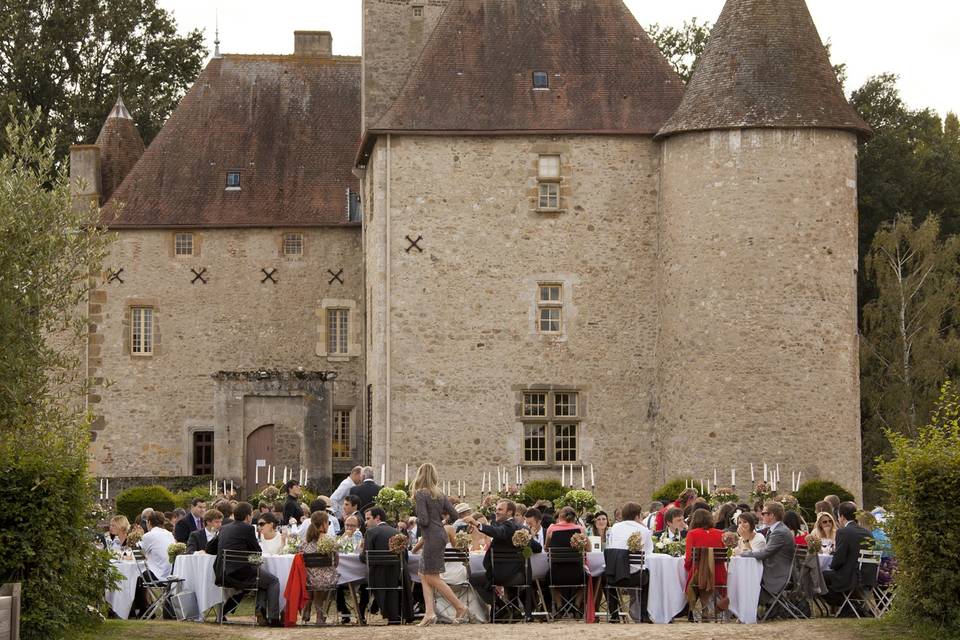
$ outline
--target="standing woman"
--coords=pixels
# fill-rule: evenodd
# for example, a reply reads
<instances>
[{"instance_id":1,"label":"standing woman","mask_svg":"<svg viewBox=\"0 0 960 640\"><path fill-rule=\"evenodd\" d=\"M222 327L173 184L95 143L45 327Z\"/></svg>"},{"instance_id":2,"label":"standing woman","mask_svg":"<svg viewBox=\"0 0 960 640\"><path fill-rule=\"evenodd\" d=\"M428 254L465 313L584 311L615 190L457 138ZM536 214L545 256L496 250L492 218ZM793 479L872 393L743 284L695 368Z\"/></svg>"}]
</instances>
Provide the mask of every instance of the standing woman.
<instances>
[{"instance_id":1,"label":"standing woman","mask_svg":"<svg viewBox=\"0 0 960 640\"><path fill-rule=\"evenodd\" d=\"M420 573L425 605L425 615L419 626L425 626L435 623L437 619L435 612L435 590L456 609L455 624L469 621L469 610L456 596L451 589L441 578L446 569L444 555L449 538L444 526L443 514L456 515L455 509L446 496L439 491L436 468L430 463L424 463L417 471L413 485L416 515L420 534L423 542Z\"/></svg>"}]
</instances>

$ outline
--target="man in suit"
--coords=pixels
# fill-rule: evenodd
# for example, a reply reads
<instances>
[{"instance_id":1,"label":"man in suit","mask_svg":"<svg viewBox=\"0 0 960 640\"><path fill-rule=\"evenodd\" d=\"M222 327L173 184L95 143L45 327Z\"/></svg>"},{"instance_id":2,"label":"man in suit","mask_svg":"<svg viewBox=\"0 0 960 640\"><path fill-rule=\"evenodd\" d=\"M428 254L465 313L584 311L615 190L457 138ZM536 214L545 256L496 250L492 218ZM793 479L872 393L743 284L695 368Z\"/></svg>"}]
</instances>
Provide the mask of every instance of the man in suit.
<instances>
[{"instance_id":1,"label":"man in suit","mask_svg":"<svg viewBox=\"0 0 960 640\"><path fill-rule=\"evenodd\" d=\"M509 592L511 587L531 586L528 562L524 560L499 560L494 564L492 554L512 554L519 550L513 544L513 534L522 527L516 520L516 504L508 500L502 500L497 503L495 513L495 523L480 525L473 516L464 518L464 522L476 528L492 540L484 556L483 563L488 584L486 590L492 590L493 585L506 586ZM524 614L528 620L532 620L532 598L531 589L525 589ZM537 541L531 540L530 547L533 553L542 553L543 547Z\"/></svg>"},{"instance_id":2,"label":"man in suit","mask_svg":"<svg viewBox=\"0 0 960 640\"><path fill-rule=\"evenodd\" d=\"M205 512L203 518L203 526L198 530L191 533L188 539L186 553L191 554L200 551L204 551L209 543L217 534L222 525L223 516L222 513L215 509L210 509Z\"/></svg>"},{"instance_id":3,"label":"man in suit","mask_svg":"<svg viewBox=\"0 0 960 640\"><path fill-rule=\"evenodd\" d=\"M209 542L206 548L206 553L217 556L214 564L215 584L225 587L243 589L257 587L257 617L260 624L266 623L270 626L282 626L279 608L279 582L276 576L267 571L261 566L255 566L245 562L232 561L225 566L222 551L240 551L260 554L261 550L252 523L252 506L245 502L239 502L234 510L234 522L222 527L218 535ZM240 592L233 603L238 604L244 593ZM225 612L230 609L225 602L224 607Z\"/></svg>"},{"instance_id":4,"label":"man in suit","mask_svg":"<svg viewBox=\"0 0 960 640\"><path fill-rule=\"evenodd\" d=\"M852 502L842 502L837 508L839 520L834 553L829 569L822 573L829 591L823 599L836 607L843 603L844 594L857 586L859 575L859 556L863 541L872 539L871 533L856 522L857 506Z\"/></svg>"},{"instance_id":5,"label":"man in suit","mask_svg":"<svg viewBox=\"0 0 960 640\"><path fill-rule=\"evenodd\" d=\"M388 620L388 624L400 624L401 618L401 609L400 592L393 588L399 584L402 577L397 567L378 567L368 573L368 586L373 592L383 617ZM399 530L386 523L386 512L377 506L366 510L366 530L364 542L364 550L375 551L389 551L389 539L400 533ZM366 562L366 555L360 557Z\"/></svg>"},{"instance_id":6,"label":"man in suit","mask_svg":"<svg viewBox=\"0 0 960 640\"><path fill-rule=\"evenodd\" d=\"M764 504L761 514L764 523L768 528L765 547L761 550L742 553L742 557L752 557L762 561L763 565L760 600L761 604L771 601L775 595L783 589L791 576L796 545L793 534L782 521L785 513L783 505L778 502L772 501Z\"/></svg>"},{"instance_id":7,"label":"man in suit","mask_svg":"<svg viewBox=\"0 0 960 640\"><path fill-rule=\"evenodd\" d=\"M658 541L676 541L685 539L687 534L687 530L684 525L684 514L683 510L676 507L668 508L664 516L665 526L664 530L658 531L654 534Z\"/></svg>"},{"instance_id":8,"label":"man in suit","mask_svg":"<svg viewBox=\"0 0 960 640\"><path fill-rule=\"evenodd\" d=\"M186 543L191 533L203 529L203 524L202 519L207 507L205 500L196 497L192 499L190 513L178 519L174 529L174 537L177 542Z\"/></svg>"},{"instance_id":9,"label":"man in suit","mask_svg":"<svg viewBox=\"0 0 960 640\"><path fill-rule=\"evenodd\" d=\"M360 509L363 513L374 506L374 502L377 495L382 487L375 482L374 477L374 471L371 466L363 467L361 475L362 479L360 484L350 489L349 494L357 496L359 500Z\"/></svg>"}]
</instances>

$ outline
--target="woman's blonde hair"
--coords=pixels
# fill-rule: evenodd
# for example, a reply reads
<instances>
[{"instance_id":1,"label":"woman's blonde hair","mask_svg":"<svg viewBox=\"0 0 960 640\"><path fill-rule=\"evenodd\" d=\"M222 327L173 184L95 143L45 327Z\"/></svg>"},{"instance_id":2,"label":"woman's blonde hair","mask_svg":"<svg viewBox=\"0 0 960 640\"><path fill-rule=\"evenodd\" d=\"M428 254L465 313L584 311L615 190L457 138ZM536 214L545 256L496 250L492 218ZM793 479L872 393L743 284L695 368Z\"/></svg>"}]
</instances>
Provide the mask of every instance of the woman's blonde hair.
<instances>
[{"instance_id":1,"label":"woman's blonde hair","mask_svg":"<svg viewBox=\"0 0 960 640\"><path fill-rule=\"evenodd\" d=\"M130 524L128 520L125 516L121 515L117 515L110 519L110 524L116 525L118 529L124 533L129 533L130 528Z\"/></svg>"},{"instance_id":2,"label":"woman's blonde hair","mask_svg":"<svg viewBox=\"0 0 960 640\"><path fill-rule=\"evenodd\" d=\"M821 528L821 522L825 519L829 520L832 526L832 537L835 539L838 528L837 524L834 519L833 515L827 512L822 512L818 514L814 527L814 532L818 537L822 538L824 534Z\"/></svg>"},{"instance_id":3,"label":"woman's blonde hair","mask_svg":"<svg viewBox=\"0 0 960 640\"><path fill-rule=\"evenodd\" d=\"M438 486L438 475L435 466L428 462L421 465L418 469L415 476L412 489L412 494L416 494L417 492L422 490L427 492L431 497L436 498L440 497L441 493Z\"/></svg>"}]
</instances>

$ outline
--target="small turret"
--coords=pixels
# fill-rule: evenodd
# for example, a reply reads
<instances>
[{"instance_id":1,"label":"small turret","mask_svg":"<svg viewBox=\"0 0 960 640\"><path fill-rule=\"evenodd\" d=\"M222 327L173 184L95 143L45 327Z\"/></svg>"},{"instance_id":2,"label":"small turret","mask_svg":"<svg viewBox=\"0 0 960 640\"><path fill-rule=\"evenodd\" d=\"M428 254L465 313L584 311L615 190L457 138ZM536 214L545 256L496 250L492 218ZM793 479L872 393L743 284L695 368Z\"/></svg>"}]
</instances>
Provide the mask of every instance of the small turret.
<instances>
[{"instance_id":1,"label":"small turret","mask_svg":"<svg viewBox=\"0 0 960 640\"><path fill-rule=\"evenodd\" d=\"M106 203L112 194L140 158L144 151L144 143L122 98L119 98L107 118L95 143L100 149L101 171L101 203Z\"/></svg>"}]
</instances>

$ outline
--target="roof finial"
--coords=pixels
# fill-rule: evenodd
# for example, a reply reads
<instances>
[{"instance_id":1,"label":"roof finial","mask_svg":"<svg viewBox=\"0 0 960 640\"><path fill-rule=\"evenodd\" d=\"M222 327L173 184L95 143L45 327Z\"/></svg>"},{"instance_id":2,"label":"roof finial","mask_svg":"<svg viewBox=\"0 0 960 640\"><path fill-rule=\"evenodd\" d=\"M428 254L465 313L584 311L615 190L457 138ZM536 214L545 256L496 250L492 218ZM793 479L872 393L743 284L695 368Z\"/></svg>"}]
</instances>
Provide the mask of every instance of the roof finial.
<instances>
[{"instance_id":1,"label":"roof finial","mask_svg":"<svg viewBox=\"0 0 960 640\"><path fill-rule=\"evenodd\" d=\"M220 43L219 37L218 14L218 9L215 13L215 39L214 41L215 47L213 55L214 58L218 58L222 57L219 47Z\"/></svg>"},{"instance_id":2,"label":"roof finial","mask_svg":"<svg viewBox=\"0 0 960 640\"><path fill-rule=\"evenodd\" d=\"M120 94L118 88L118 95L116 103L107 117L112 118L127 119L132 120L132 117L129 111L126 107Z\"/></svg>"}]
</instances>

